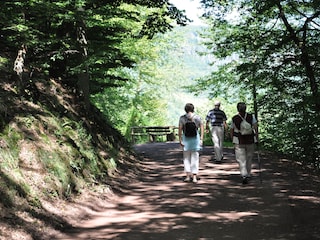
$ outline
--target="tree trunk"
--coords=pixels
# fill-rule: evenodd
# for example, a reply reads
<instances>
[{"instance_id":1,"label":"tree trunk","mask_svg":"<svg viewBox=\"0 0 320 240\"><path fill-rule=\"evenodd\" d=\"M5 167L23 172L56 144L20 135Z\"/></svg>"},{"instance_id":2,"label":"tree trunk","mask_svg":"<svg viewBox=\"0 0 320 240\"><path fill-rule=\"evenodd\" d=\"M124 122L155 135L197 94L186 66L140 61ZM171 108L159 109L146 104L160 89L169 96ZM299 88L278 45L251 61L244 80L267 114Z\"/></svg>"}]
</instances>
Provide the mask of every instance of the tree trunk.
<instances>
[{"instance_id":1,"label":"tree trunk","mask_svg":"<svg viewBox=\"0 0 320 240\"><path fill-rule=\"evenodd\" d=\"M90 98L89 79L89 74L87 72L83 72L78 75L78 86L80 94L83 98L85 106L85 107L88 111L90 107Z\"/></svg>"},{"instance_id":2,"label":"tree trunk","mask_svg":"<svg viewBox=\"0 0 320 240\"><path fill-rule=\"evenodd\" d=\"M25 45L23 45L22 44L21 49L18 50L17 56L15 60L13 69L16 73L18 77L17 85L20 92L22 90L23 86L23 81L24 63L26 55L27 49Z\"/></svg>"},{"instance_id":3,"label":"tree trunk","mask_svg":"<svg viewBox=\"0 0 320 240\"><path fill-rule=\"evenodd\" d=\"M303 30L303 37L300 39L290 24L284 13L284 11L282 7L280 2L277 2L277 8L278 6L280 12L280 16L286 28L287 29L292 40L295 44L301 51L301 57L300 55L301 62L304 67L307 78L308 77L310 85L311 93L314 101L314 105L317 112L320 113L320 99L318 87L315 76L313 67L312 67L307 49L306 44L307 38L307 34L308 18L306 21L302 30Z\"/></svg>"},{"instance_id":4,"label":"tree trunk","mask_svg":"<svg viewBox=\"0 0 320 240\"><path fill-rule=\"evenodd\" d=\"M83 99L84 98L85 107L88 111L90 108L90 89L89 85L90 83L89 78L88 67L84 67L86 68L79 74L78 79L78 84L79 90L82 95ZM82 58L85 66L86 66L87 56L88 55L87 50L87 42L86 38L85 25L83 22L79 22L79 26L77 29L77 35L78 35L77 39L82 49Z\"/></svg>"}]
</instances>

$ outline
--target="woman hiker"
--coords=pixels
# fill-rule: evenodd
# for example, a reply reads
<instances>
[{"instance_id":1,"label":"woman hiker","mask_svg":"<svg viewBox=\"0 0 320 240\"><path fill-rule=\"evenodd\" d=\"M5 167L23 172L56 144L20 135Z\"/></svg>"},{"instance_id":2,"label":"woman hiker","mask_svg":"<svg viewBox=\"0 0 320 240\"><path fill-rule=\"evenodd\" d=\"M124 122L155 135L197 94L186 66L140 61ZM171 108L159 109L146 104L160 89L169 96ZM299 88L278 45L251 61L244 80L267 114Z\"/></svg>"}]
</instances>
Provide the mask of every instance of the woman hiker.
<instances>
[{"instance_id":1,"label":"woman hiker","mask_svg":"<svg viewBox=\"0 0 320 240\"><path fill-rule=\"evenodd\" d=\"M204 126L202 120L200 116L194 113L194 105L191 103L187 103L185 106L185 110L186 114L182 115L179 120L179 129L178 133L180 145L183 147L183 156L184 170L186 174L184 181L188 182L191 181L195 183L199 180L197 177L199 169L199 151L202 147L202 143L204 132ZM199 130L200 128L200 134Z\"/></svg>"}]
</instances>

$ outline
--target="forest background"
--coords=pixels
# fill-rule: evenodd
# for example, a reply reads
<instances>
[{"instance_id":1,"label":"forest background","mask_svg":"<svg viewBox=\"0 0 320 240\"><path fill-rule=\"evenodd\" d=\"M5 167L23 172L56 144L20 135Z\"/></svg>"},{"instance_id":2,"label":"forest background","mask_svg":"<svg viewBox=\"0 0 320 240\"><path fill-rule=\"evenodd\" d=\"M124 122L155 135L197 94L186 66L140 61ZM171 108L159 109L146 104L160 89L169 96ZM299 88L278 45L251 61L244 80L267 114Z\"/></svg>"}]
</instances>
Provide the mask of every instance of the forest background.
<instances>
[{"instance_id":1,"label":"forest background","mask_svg":"<svg viewBox=\"0 0 320 240\"><path fill-rule=\"evenodd\" d=\"M176 125L186 102L193 102L202 118L212 106L214 100L219 99L229 118L236 113L235 105L239 101L245 101L258 118L260 133L260 146L268 150L289 156L293 160L318 170L320 162L320 132L319 61L320 5L318 1L276 0L259 2L248 0L214 1L202 0L204 26L188 25L189 21L184 14L167 0L145 0L99 1L91 0L47 1L32 0L28 1L1 1L0 25L1 131L1 205L12 206L16 204L15 197L22 198L38 206L40 195L61 196L67 197L74 192L79 192L83 185L111 177L120 169L129 170L134 165L130 148L130 130L132 126ZM39 189L39 181L45 185ZM32 166L33 174L29 172Z\"/></svg>"}]
</instances>

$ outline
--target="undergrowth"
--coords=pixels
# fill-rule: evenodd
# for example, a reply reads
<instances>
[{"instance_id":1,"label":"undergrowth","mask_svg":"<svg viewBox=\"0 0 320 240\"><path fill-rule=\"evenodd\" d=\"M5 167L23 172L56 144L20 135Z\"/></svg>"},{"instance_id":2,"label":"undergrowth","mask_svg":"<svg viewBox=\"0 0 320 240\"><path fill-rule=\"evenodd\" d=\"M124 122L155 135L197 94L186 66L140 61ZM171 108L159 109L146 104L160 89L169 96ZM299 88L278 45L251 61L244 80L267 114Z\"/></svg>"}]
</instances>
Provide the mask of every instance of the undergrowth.
<instances>
[{"instance_id":1,"label":"undergrowth","mask_svg":"<svg viewBox=\"0 0 320 240\"><path fill-rule=\"evenodd\" d=\"M1 198L0 202L4 206L12 207L24 203L35 205L43 198L70 198L74 194L79 194L82 190L98 183L104 184L111 175L119 170L119 161L123 163L123 158L130 159L130 150L129 146L122 148L122 144L117 141L122 138L120 133L111 127L107 128L104 126L103 117L96 109L93 113L84 114L81 101L73 105L69 102L74 102L75 96L69 95L70 101L66 101L64 95L69 92L58 82L54 82L56 87L60 87L61 91L50 92L50 83L42 84L48 89L39 89L41 101L35 101L33 96L22 97L17 95L13 88L2 88L2 93L12 100L6 105L11 105L1 115L2 130L0 134L0 188ZM62 96L56 96L59 92Z\"/></svg>"}]
</instances>

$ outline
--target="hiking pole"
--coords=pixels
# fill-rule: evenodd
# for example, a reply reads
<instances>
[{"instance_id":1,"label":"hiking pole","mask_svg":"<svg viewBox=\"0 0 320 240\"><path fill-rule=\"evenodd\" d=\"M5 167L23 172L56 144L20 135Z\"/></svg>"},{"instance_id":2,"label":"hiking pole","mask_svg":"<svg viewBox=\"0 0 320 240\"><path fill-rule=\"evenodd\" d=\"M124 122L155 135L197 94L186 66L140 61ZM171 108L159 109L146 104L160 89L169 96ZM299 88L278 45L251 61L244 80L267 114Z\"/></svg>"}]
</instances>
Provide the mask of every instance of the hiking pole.
<instances>
[{"instance_id":1,"label":"hiking pole","mask_svg":"<svg viewBox=\"0 0 320 240\"><path fill-rule=\"evenodd\" d=\"M260 183L262 183L262 177L261 164L260 153L259 148L257 143L257 153L258 163L259 173Z\"/></svg>"}]
</instances>

